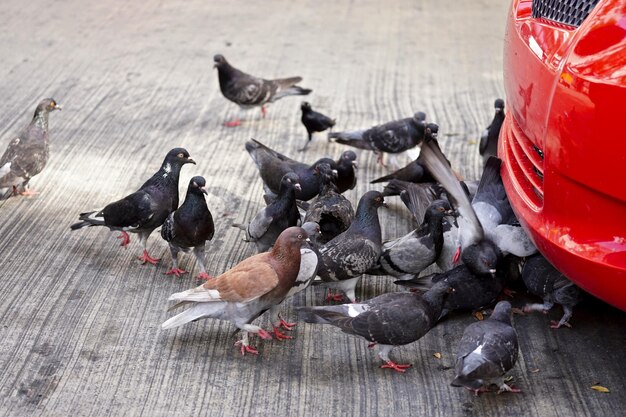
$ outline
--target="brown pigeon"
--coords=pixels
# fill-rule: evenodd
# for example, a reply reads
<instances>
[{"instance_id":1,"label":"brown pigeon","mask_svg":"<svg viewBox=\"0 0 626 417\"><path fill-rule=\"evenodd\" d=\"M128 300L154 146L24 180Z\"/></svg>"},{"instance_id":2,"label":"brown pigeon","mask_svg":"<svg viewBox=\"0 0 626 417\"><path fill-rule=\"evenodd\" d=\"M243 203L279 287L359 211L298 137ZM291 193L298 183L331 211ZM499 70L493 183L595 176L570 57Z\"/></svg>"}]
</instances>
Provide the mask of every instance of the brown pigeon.
<instances>
[{"instance_id":1,"label":"brown pigeon","mask_svg":"<svg viewBox=\"0 0 626 417\"><path fill-rule=\"evenodd\" d=\"M249 345L248 333L254 333L265 339L271 339L272 335L260 327L250 323L271 307L282 302L294 285L300 269L301 256L300 249L308 238L305 230L299 227L290 227L281 233L270 252L265 252L249 257L221 275L195 288L171 295L168 300L179 302L169 309L191 304L190 308L162 323L162 329L170 329L203 318L214 318L229 321L244 331L243 338L236 343L241 349L242 356L246 353L258 354L257 350ZM275 326L274 335L279 330Z\"/></svg>"}]
</instances>

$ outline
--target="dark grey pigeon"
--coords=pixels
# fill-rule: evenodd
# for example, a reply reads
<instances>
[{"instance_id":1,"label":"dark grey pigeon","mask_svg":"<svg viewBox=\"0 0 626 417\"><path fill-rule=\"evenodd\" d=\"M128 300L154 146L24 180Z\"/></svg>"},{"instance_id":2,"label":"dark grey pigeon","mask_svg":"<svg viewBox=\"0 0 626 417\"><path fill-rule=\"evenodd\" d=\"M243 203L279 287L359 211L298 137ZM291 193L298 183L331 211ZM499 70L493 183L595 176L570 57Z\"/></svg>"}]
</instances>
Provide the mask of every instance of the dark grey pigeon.
<instances>
[{"instance_id":1,"label":"dark grey pigeon","mask_svg":"<svg viewBox=\"0 0 626 417\"><path fill-rule=\"evenodd\" d=\"M109 204L101 210L81 213L79 217L81 222L72 225L71 229L76 230L86 226L105 226L112 230L121 231L122 246L126 246L131 241L128 232L138 233L143 249L143 254L139 259L144 263L156 264L160 260L150 257L147 250L147 240L152 231L162 225L169 215L178 208L179 199L178 186L180 171L183 165L189 163L195 164L185 148L174 148L168 152L159 170L135 192L118 201Z\"/></svg>"},{"instance_id":2,"label":"dark grey pigeon","mask_svg":"<svg viewBox=\"0 0 626 417\"><path fill-rule=\"evenodd\" d=\"M442 305L446 296L450 292L450 288L442 284L433 287L423 295L407 292L387 293L359 304L346 304L334 306L306 307L298 308L299 318L306 322L312 323L329 324L338 327L345 333L361 337L370 342L372 346L377 344L379 349L378 355L385 363L379 367L393 369L399 372L403 372L412 365L396 363L388 357L393 347L409 344L418 340L434 327L441 314Z\"/></svg>"},{"instance_id":3,"label":"dark grey pigeon","mask_svg":"<svg viewBox=\"0 0 626 417\"><path fill-rule=\"evenodd\" d=\"M404 167L388 175L376 179L370 182L371 184L384 182L388 182L394 179L413 183L434 182L434 178L425 170L420 161L416 159Z\"/></svg>"},{"instance_id":4,"label":"dark grey pigeon","mask_svg":"<svg viewBox=\"0 0 626 417\"><path fill-rule=\"evenodd\" d=\"M551 321L551 327L556 329L562 326L571 327L569 321L573 313L573 307L579 302L580 296L580 289L572 282L560 272L546 259L540 254L526 258L522 271L522 279L530 292L542 298L544 302L537 304L527 304L523 309L524 312L540 311L546 314L553 307L555 303L562 305L564 312L562 318L558 321Z\"/></svg>"},{"instance_id":5,"label":"dark grey pigeon","mask_svg":"<svg viewBox=\"0 0 626 417\"><path fill-rule=\"evenodd\" d=\"M271 149L255 139L246 142L245 147L247 151L257 166L259 172L264 184L264 188L267 198L265 200L270 202L275 199L279 189L281 180L284 175L289 172L293 172L298 175L301 189L297 194L297 199L305 201L310 200L319 193L320 185L320 176L315 174L315 167L320 163L326 162L334 169L340 164L344 165L348 162L343 162L343 154L338 163L329 158L322 158L312 164L306 164L291 159ZM353 179L355 174L351 171L345 171L344 176L352 176ZM337 181L342 180L343 177L339 176ZM352 166L352 161L349 161L349 165Z\"/></svg>"},{"instance_id":6,"label":"dark grey pigeon","mask_svg":"<svg viewBox=\"0 0 626 417\"><path fill-rule=\"evenodd\" d=\"M304 229L309 237L309 241L304 242L300 250L301 258L299 272L293 285L285 297L285 300L306 289L311 283L317 274L319 259L319 252L316 245L313 241L316 236L320 234L320 229L318 224L314 222L305 222L301 227ZM291 339L292 337L286 335L278 330L281 328L288 331L292 330L296 323L288 322L283 319L279 313L281 307L284 303L284 299L280 304L270 307L269 314L270 320L274 328L274 334L279 339Z\"/></svg>"},{"instance_id":7,"label":"dark grey pigeon","mask_svg":"<svg viewBox=\"0 0 626 417\"><path fill-rule=\"evenodd\" d=\"M412 117L393 121L364 130L343 132L335 132L329 133L328 137L339 143L362 149L374 151L378 158L378 163L383 164L383 153L395 154L403 152L416 146L424 139L425 131L429 129L432 136L436 137L438 126L434 124L430 124L426 125L425 120L426 115L422 112L418 112Z\"/></svg>"},{"instance_id":8,"label":"dark grey pigeon","mask_svg":"<svg viewBox=\"0 0 626 417\"><path fill-rule=\"evenodd\" d=\"M340 294L336 295L331 293L330 288L337 288L343 290L351 301L355 303L355 288L360 280L362 275L375 265L380 255L382 243L381 230L377 211L380 206L387 206L381 193L377 191L369 191L362 196L357 207L355 218L347 230L330 241L320 248L321 262L318 273L321 279L325 282L324 286L329 287L329 294L327 298L339 301L344 297Z\"/></svg>"},{"instance_id":9,"label":"dark grey pigeon","mask_svg":"<svg viewBox=\"0 0 626 417\"><path fill-rule=\"evenodd\" d=\"M287 96L294 95L307 95L313 90L300 87L296 84L303 80L300 76L279 79L269 80L249 75L230 65L223 55L218 54L214 56L214 68L217 68L220 89L224 97L238 105L242 108L260 107L264 118L266 114L266 110L265 105ZM225 124L231 127L240 125L240 119Z\"/></svg>"},{"instance_id":10,"label":"dark grey pigeon","mask_svg":"<svg viewBox=\"0 0 626 417\"><path fill-rule=\"evenodd\" d=\"M494 383L499 389L498 394L505 391L512 392L522 392L518 389L508 386L503 379L504 374L513 368L517 360L519 350L517 333L511 324L511 304L507 301L499 301L489 319L472 323L465 330L459 345L455 367L456 376L452 382L452 386L462 386L473 391L477 396L479 392L488 391L489 386Z\"/></svg>"},{"instance_id":11,"label":"dark grey pigeon","mask_svg":"<svg viewBox=\"0 0 626 417\"><path fill-rule=\"evenodd\" d=\"M355 152L349 150L343 152L335 165L330 166L337 171L338 175L335 182L339 193L343 193L348 190L356 187L357 180L356 177L357 164L356 160L357 156Z\"/></svg>"},{"instance_id":12,"label":"dark grey pigeon","mask_svg":"<svg viewBox=\"0 0 626 417\"><path fill-rule=\"evenodd\" d=\"M10 143L0 159L0 199L7 198L14 194L33 195L38 193L26 189L30 180L44 169L49 157L49 146L48 121L50 111L61 110L61 106L52 98L45 98L38 104L31 122L19 132L17 136Z\"/></svg>"},{"instance_id":13,"label":"dark grey pigeon","mask_svg":"<svg viewBox=\"0 0 626 417\"><path fill-rule=\"evenodd\" d=\"M447 299L444 306L444 314L453 311L461 311L466 310L475 311L493 304L504 288L504 276L495 273L502 256L498 249L487 240L483 240L477 244L471 246L462 252L461 259L463 263L446 272L404 280L395 281L396 284L407 287L421 289L427 289L440 282L444 282L455 290Z\"/></svg>"},{"instance_id":14,"label":"dark grey pigeon","mask_svg":"<svg viewBox=\"0 0 626 417\"><path fill-rule=\"evenodd\" d=\"M332 129L335 124L335 120L321 113L314 111L309 102L302 102L301 107L301 121L307 131L308 139L304 147L299 151L305 151L308 147L312 139L312 134L316 132L322 132L328 129Z\"/></svg>"},{"instance_id":15,"label":"dark grey pigeon","mask_svg":"<svg viewBox=\"0 0 626 417\"><path fill-rule=\"evenodd\" d=\"M323 244L329 241L341 233L348 229L355 215L354 210L349 200L337 192L337 189L334 182L337 175L336 171L332 170L328 163L322 163L315 166L321 179L320 193L311 202L307 209L304 219L305 223L309 221L318 223L321 230L321 234L317 241Z\"/></svg>"},{"instance_id":16,"label":"dark grey pigeon","mask_svg":"<svg viewBox=\"0 0 626 417\"><path fill-rule=\"evenodd\" d=\"M479 152L483 159L483 163L486 164L490 156L497 156L497 151L499 134L505 117L504 106L504 100L497 98L494 103L495 113L492 122L484 131L481 136L479 147Z\"/></svg>"},{"instance_id":17,"label":"dark grey pigeon","mask_svg":"<svg viewBox=\"0 0 626 417\"><path fill-rule=\"evenodd\" d=\"M200 176L195 176L190 180L185 201L179 208L168 216L161 229L161 236L169 245L172 258L172 268L165 274L179 276L188 272L178 268L177 258L180 251L187 252L192 248L201 271L197 279L207 279L211 277L207 274L204 259L205 245L207 240L211 240L214 234L214 221L205 201L206 187L206 180Z\"/></svg>"},{"instance_id":18,"label":"dark grey pigeon","mask_svg":"<svg viewBox=\"0 0 626 417\"><path fill-rule=\"evenodd\" d=\"M299 225L300 221L300 215L296 203L296 193L300 188L298 176L292 172L288 172L282 178L279 192L276 200L256 214L256 215L248 225L236 224L231 225L246 231L247 236L247 240L255 243L257 247L258 252L264 252L270 249L280 234L286 229L290 227Z\"/></svg>"},{"instance_id":19,"label":"dark grey pigeon","mask_svg":"<svg viewBox=\"0 0 626 417\"><path fill-rule=\"evenodd\" d=\"M445 190L441 186L436 183L423 183L417 184L399 180L393 179L385 186L382 193L385 197L390 196L400 196L401 200L413 216L418 224L422 223L427 209L435 200L440 199L442 194Z\"/></svg>"},{"instance_id":20,"label":"dark grey pigeon","mask_svg":"<svg viewBox=\"0 0 626 417\"><path fill-rule=\"evenodd\" d=\"M452 214L451 205L445 200L436 200L428 207L423 222L419 228L400 238L383 244L382 252L376 266L367 274L378 275L389 275L403 279L411 279L436 261L440 255L443 245L443 228L442 221L444 216Z\"/></svg>"}]
</instances>

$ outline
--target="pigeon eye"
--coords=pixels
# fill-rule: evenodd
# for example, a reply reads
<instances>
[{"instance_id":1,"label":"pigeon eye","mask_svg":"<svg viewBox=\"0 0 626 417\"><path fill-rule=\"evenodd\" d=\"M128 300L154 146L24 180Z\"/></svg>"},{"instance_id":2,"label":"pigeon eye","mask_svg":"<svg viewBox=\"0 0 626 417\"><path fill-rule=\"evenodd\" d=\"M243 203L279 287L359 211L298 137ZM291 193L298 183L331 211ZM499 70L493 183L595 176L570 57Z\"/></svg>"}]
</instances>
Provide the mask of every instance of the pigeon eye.
<instances>
[{"instance_id":1,"label":"pigeon eye","mask_svg":"<svg viewBox=\"0 0 626 417\"><path fill-rule=\"evenodd\" d=\"M176 156L179 158L185 158L185 155L182 153L180 153Z\"/></svg>"},{"instance_id":2,"label":"pigeon eye","mask_svg":"<svg viewBox=\"0 0 626 417\"><path fill-rule=\"evenodd\" d=\"M302 239L303 238L302 234L299 234L298 237L298 239Z\"/></svg>"}]
</instances>

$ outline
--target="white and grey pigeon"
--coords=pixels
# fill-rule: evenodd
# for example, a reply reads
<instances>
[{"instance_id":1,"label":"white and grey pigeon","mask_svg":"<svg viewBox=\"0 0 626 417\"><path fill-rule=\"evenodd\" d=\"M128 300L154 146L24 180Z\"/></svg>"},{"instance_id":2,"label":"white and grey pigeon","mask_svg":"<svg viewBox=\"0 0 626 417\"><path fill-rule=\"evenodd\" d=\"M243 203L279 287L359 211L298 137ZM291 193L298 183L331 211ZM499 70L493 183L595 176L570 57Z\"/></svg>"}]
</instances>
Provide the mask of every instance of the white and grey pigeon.
<instances>
[{"instance_id":1,"label":"white and grey pigeon","mask_svg":"<svg viewBox=\"0 0 626 417\"><path fill-rule=\"evenodd\" d=\"M282 177L279 193L275 201L257 213L248 225L235 223L231 225L245 231L247 241L254 242L257 248L258 252L264 252L270 249L279 235L288 227L300 225L300 215L296 203L296 192L301 189L298 176L294 172L289 172Z\"/></svg>"},{"instance_id":2,"label":"white and grey pigeon","mask_svg":"<svg viewBox=\"0 0 626 417\"><path fill-rule=\"evenodd\" d=\"M0 160L0 199L7 198L14 194L33 195L38 193L26 189L31 179L42 171L46 165L49 157L49 137L48 128L49 112L56 110L61 110L61 106L52 98L45 98L38 104L31 122L18 133L17 137L11 140Z\"/></svg>"},{"instance_id":3,"label":"white and grey pigeon","mask_svg":"<svg viewBox=\"0 0 626 417\"><path fill-rule=\"evenodd\" d=\"M408 344L417 341L436 325L445 299L451 290L446 284L440 284L435 286L422 295L415 293L405 292L387 293L360 303L346 304L333 306L303 307L297 309L300 319L309 323L329 324L337 327L345 333L363 338L371 343L370 347L378 345L378 355L385 363L379 368L389 368L403 373L411 364L398 364L389 358L389 354L394 347Z\"/></svg>"},{"instance_id":4,"label":"white and grey pigeon","mask_svg":"<svg viewBox=\"0 0 626 417\"><path fill-rule=\"evenodd\" d=\"M272 335L260 327L250 323L273 306L281 303L292 288L300 270L301 260L300 248L307 238L306 232L301 227L290 227L281 233L271 251L260 253L245 259L229 270L197 287L170 295L169 300L177 302L170 309L187 306L185 311L169 319L162 324L162 329L171 329L204 318L212 318L228 321L244 332L243 338L235 344L240 346L242 355L246 353L258 354L257 350L249 344L249 333L255 334L264 339L271 339ZM279 330L275 326L274 334Z\"/></svg>"},{"instance_id":5,"label":"white and grey pigeon","mask_svg":"<svg viewBox=\"0 0 626 417\"><path fill-rule=\"evenodd\" d=\"M500 301L496 306L491 316L486 320L472 323L466 328L460 342L456 359L455 370L456 376L452 382L452 386L462 386L473 391L477 396L479 392L488 391L490 384L496 384L499 389L498 394L505 391L512 392L522 392L518 389L511 387L505 383L503 378L504 374L514 367L517 360L519 350L517 333L511 324L511 304L507 301Z\"/></svg>"},{"instance_id":6,"label":"white and grey pigeon","mask_svg":"<svg viewBox=\"0 0 626 417\"><path fill-rule=\"evenodd\" d=\"M211 240L215 232L213 219L206 202L205 195L207 194L205 177L196 176L190 179L185 200L181 206L167 217L161 229L161 236L169 245L172 258L172 268L164 274L179 276L188 272L178 267L177 258L180 251L187 252L192 248L200 269L199 279L207 279L211 277L207 274L204 260L205 246L207 240Z\"/></svg>"},{"instance_id":7,"label":"white and grey pigeon","mask_svg":"<svg viewBox=\"0 0 626 417\"><path fill-rule=\"evenodd\" d=\"M143 254L139 259L144 263L156 264L160 259L150 257L147 250L147 240L153 230L161 226L171 213L178 208L179 199L178 186L180 171L183 165L190 163L195 164L185 148L174 148L168 152L159 170L135 192L98 210L81 213L79 217L81 221L70 226L73 231L88 226L105 226L112 230L116 230L122 233L118 238L122 239L121 247L129 244L130 240L128 232L139 234L140 241L143 247Z\"/></svg>"},{"instance_id":8,"label":"white and grey pigeon","mask_svg":"<svg viewBox=\"0 0 626 417\"><path fill-rule=\"evenodd\" d=\"M287 96L298 95L307 95L313 90L300 87L296 84L303 80L300 76L286 78L269 80L253 76L242 71L230 65L223 55L218 54L214 56L214 68L217 68L220 89L224 97L238 105L243 109L255 107L260 107L264 118L266 114L266 110L265 105ZM226 123L227 126L232 127L240 125L241 121L238 119Z\"/></svg>"},{"instance_id":9,"label":"white and grey pigeon","mask_svg":"<svg viewBox=\"0 0 626 417\"><path fill-rule=\"evenodd\" d=\"M375 275L389 275L403 279L411 279L435 262L438 258L443 247L443 218L453 212L449 203L443 200L436 200L428 207L422 224L416 229L403 237L383 243L382 252L376 265L368 274Z\"/></svg>"},{"instance_id":10,"label":"white and grey pigeon","mask_svg":"<svg viewBox=\"0 0 626 417\"><path fill-rule=\"evenodd\" d=\"M356 302L355 289L362 275L375 265L381 253L382 247L381 229L377 211L382 206L387 206L381 193L377 191L368 191L361 198L358 204L354 220L348 229L324 245L319 250L321 258L318 274L325 283L321 284L329 289L327 300L332 299L340 302L344 297L340 294L333 294L331 289L335 288L343 290L350 301Z\"/></svg>"},{"instance_id":11,"label":"white and grey pigeon","mask_svg":"<svg viewBox=\"0 0 626 417\"><path fill-rule=\"evenodd\" d=\"M364 130L340 132L333 132L329 133L328 137L338 143L362 149L373 151L377 156L377 162L383 166L383 154L388 153L394 155L413 148L423 140L426 132L436 138L438 126L434 124L425 124L426 115L422 112L418 112L412 117L393 121Z\"/></svg>"},{"instance_id":12,"label":"white and grey pigeon","mask_svg":"<svg viewBox=\"0 0 626 417\"><path fill-rule=\"evenodd\" d=\"M281 328L290 331L296 326L296 323L288 322L283 319L279 313L281 307L286 300L309 287L317 274L319 258L319 252L314 242L315 237L320 235L320 228L318 224L314 222L305 222L301 227L305 230L309 238L302 246L300 250L301 255L300 268L295 281L282 303L270 307L269 313L270 321L274 328L275 337L279 339L291 339L291 336L287 336L278 330Z\"/></svg>"},{"instance_id":13,"label":"white and grey pigeon","mask_svg":"<svg viewBox=\"0 0 626 417\"><path fill-rule=\"evenodd\" d=\"M528 312L539 311L545 314L556 304L562 305L564 312L562 318L558 321L551 321L551 327L555 329L562 327L562 326L571 327L569 321L573 313L573 307L580 301L580 289L539 253L525 259L521 275L523 281L530 292L542 298L544 302L540 303L527 304L523 308L523 312Z\"/></svg>"},{"instance_id":14,"label":"white and grey pigeon","mask_svg":"<svg viewBox=\"0 0 626 417\"><path fill-rule=\"evenodd\" d=\"M505 106L503 99L499 98L495 100L494 105L495 113L491 123L484 131L481 136L479 146L479 154L483 157L483 166L491 156L497 156L497 152L499 135L505 116L504 108Z\"/></svg>"}]
</instances>

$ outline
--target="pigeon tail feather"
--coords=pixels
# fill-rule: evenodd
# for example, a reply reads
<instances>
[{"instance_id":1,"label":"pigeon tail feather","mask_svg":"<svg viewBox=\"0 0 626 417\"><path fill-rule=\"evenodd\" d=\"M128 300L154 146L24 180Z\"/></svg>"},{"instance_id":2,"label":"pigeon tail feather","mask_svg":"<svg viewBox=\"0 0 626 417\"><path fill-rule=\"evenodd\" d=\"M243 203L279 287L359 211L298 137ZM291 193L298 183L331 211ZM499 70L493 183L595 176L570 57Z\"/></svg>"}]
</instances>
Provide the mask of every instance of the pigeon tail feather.
<instances>
[{"instance_id":1,"label":"pigeon tail feather","mask_svg":"<svg viewBox=\"0 0 626 417\"><path fill-rule=\"evenodd\" d=\"M161 326L162 329L171 329L202 318L209 317L214 317L220 314L226 305L225 303L198 303L181 313L165 321Z\"/></svg>"},{"instance_id":2,"label":"pigeon tail feather","mask_svg":"<svg viewBox=\"0 0 626 417\"><path fill-rule=\"evenodd\" d=\"M476 380L468 379L463 376L457 376L451 383L451 385L456 387L460 387L460 386L475 390L479 389L483 386L482 381L478 380Z\"/></svg>"},{"instance_id":3,"label":"pigeon tail feather","mask_svg":"<svg viewBox=\"0 0 626 417\"><path fill-rule=\"evenodd\" d=\"M310 89L304 88L297 86L291 86L291 87L278 91L274 97L273 97L272 101L274 101L286 96L297 95L307 95L311 93L313 91Z\"/></svg>"}]
</instances>

